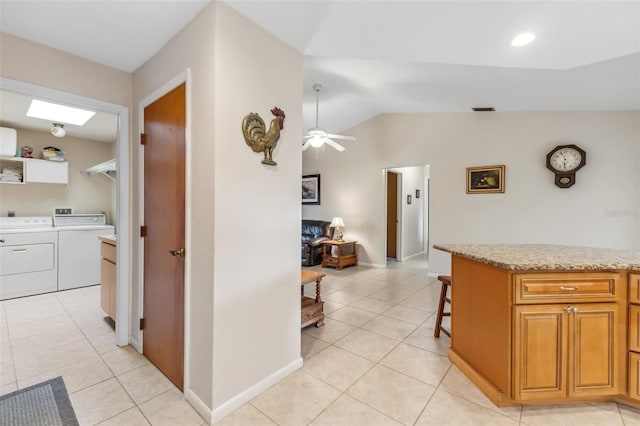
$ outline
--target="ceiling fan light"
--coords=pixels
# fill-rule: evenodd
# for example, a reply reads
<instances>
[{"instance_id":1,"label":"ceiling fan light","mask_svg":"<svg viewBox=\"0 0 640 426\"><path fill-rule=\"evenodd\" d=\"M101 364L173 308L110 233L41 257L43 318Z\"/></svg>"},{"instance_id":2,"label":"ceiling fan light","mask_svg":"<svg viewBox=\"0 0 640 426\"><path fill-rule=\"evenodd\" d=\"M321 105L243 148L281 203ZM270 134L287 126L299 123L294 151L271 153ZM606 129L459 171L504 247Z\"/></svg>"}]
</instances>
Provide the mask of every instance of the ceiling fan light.
<instances>
[{"instance_id":1,"label":"ceiling fan light","mask_svg":"<svg viewBox=\"0 0 640 426\"><path fill-rule=\"evenodd\" d=\"M53 127L51 129L51 134L56 137L60 138L65 136L66 134L66 130L64 129L64 125L59 123L53 123Z\"/></svg>"},{"instance_id":2,"label":"ceiling fan light","mask_svg":"<svg viewBox=\"0 0 640 426\"><path fill-rule=\"evenodd\" d=\"M310 145L315 148L317 148L322 147L322 146L324 143L323 139L319 137L314 137L310 139Z\"/></svg>"},{"instance_id":3,"label":"ceiling fan light","mask_svg":"<svg viewBox=\"0 0 640 426\"><path fill-rule=\"evenodd\" d=\"M511 45L515 47L518 47L526 45L532 42L536 37L533 33L524 33L517 36L512 40Z\"/></svg>"}]
</instances>

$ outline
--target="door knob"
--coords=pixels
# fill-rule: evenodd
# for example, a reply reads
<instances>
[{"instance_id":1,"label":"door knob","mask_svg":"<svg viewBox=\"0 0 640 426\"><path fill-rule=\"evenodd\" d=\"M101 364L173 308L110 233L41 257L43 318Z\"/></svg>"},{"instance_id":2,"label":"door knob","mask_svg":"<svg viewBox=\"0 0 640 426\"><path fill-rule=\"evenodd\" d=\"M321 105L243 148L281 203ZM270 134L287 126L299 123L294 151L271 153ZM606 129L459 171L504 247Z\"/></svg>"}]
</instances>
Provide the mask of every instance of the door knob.
<instances>
[{"instance_id":1,"label":"door knob","mask_svg":"<svg viewBox=\"0 0 640 426\"><path fill-rule=\"evenodd\" d=\"M183 257L185 256L185 252L184 248L181 248L177 250L171 250L169 251L171 255L176 256Z\"/></svg>"}]
</instances>

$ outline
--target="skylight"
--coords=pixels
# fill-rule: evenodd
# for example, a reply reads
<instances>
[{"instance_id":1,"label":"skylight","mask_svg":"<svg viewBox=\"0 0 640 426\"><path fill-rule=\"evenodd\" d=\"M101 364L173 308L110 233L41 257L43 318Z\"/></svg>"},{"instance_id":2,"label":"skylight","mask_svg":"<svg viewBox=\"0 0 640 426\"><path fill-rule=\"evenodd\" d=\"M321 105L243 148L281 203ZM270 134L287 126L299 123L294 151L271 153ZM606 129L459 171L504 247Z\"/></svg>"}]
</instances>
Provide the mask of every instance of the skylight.
<instances>
[{"instance_id":1,"label":"skylight","mask_svg":"<svg viewBox=\"0 0 640 426\"><path fill-rule=\"evenodd\" d=\"M37 100L33 99L26 115L30 117L39 118L51 121L82 126L96 113L95 111L85 110Z\"/></svg>"}]
</instances>

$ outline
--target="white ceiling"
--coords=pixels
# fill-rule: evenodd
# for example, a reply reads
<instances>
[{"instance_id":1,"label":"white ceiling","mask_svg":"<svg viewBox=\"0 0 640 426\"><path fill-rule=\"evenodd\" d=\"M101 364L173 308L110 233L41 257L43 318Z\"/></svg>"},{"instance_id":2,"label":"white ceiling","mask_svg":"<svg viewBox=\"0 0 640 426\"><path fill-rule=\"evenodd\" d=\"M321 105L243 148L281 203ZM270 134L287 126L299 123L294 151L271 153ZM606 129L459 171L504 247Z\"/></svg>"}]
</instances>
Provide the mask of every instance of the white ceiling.
<instances>
[{"instance_id":1,"label":"white ceiling","mask_svg":"<svg viewBox=\"0 0 640 426\"><path fill-rule=\"evenodd\" d=\"M640 109L640 1L427 1L331 1L313 0L261 1L227 0L225 2L305 55L304 107L304 128L314 127L315 96L311 85L321 83L319 124L330 132L339 132L384 112L468 112L472 106L493 106L499 111L611 110ZM2 0L0 18L2 31L81 56L131 73L152 56L207 3L189 0L143 1L88 0L80 1L24 1ZM509 45L512 37L524 31L536 32L537 38L532 44L517 49Z\"/></svg>"},{"instance_id":2,"label":"white ceiling","mask_svg":"<svg viewBox=\"0 0 640 426\"><path fill-rule=\"evenodd\" d=\"M17 93L4 90L0 90L0 124L2 127L17 128L22 128L45 132L50 132L53 122L49 120L40 119L26 116L28 110L33 97ZM84 126L80 126L69 124L63 124L68 136L110 143L116 141L117 123L117 117L113 114L97 111L96 114L88 120ZM50 101L47 99L41 99L39 100Z\"/></svg>"}]
</instances>

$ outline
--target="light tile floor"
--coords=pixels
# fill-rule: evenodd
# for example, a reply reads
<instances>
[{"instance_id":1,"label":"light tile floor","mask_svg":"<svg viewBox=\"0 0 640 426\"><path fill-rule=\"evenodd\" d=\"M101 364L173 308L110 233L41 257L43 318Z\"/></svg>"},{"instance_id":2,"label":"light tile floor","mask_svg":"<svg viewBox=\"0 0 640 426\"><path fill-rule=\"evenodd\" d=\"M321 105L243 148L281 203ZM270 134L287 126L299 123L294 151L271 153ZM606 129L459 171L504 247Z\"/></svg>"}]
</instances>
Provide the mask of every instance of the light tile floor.
<instances>
[{"instance_id":1,"label":"light tile floor","mask_svg":"<svg viewBox=\"0 0 640 426\"><path fill-rule=\"evenodd\" d=\"M388 270L353 266L340 271L313 267L327 274L322 283L322 294L325 301L326 325L320 328L308 327L301 334L304 367L270 388L219 422L221 426L283 425L365 426L402 425L628 425L640 425L640 411L613 403L529 408L496 408L447 358L449 339L443 334L440 339L433 338L433 325L440 288L439 283L426 275L426 258L420 257L402 263L390 262ZM59 375L63 376L81 425L201 425L205 423L184 399L181 393L147 360L130 347L119 348L114 345L113 331L103 318L99 305L99 286L0 302L0 395ZM315 295L314 284L304 288L309 295Z\"/></svg>"},{"instance_id":2,"label":"light tile floor","mask_svg":"<svg viewBox=\"0 0 640 426\"><path fill-rule=\"evenodd\" d=\"M424 256L404 262L390 262L387 270L352 266L339 271L317 267L310 268L327 274L321 284L327 319L323 328L307 327L302 332L303 368L267 390L219 422L220 426L287 425L339 426L428 425L527 425L531 426L574 425L588 426L640 425L640 411L616 404L585 404L557 407L519 408L497 408L447 359L447 352L451 340L444 334L438 339L432 336L441 283L427 276L427 264ZM305 288L306 295L315 296L315 285L309 283Z\"/></svg>"},{"instance_id":3,"label":"light tile floor","mask_svg":"<svg viewBox=\"0 0 640 426\"><path fill-rule=\"evenodd\" d=\"M59 376L63 377L75 412L81 426L98 425L130 426L155 425L190 425L198 426L207 424L184 399L182 393L143 356L130 347L119 348L114 343L114 333L99 306L100 289L98 285L72 290L4 301L0 302L0 394L5 394Z\"/></svg>"}]
</instances>

